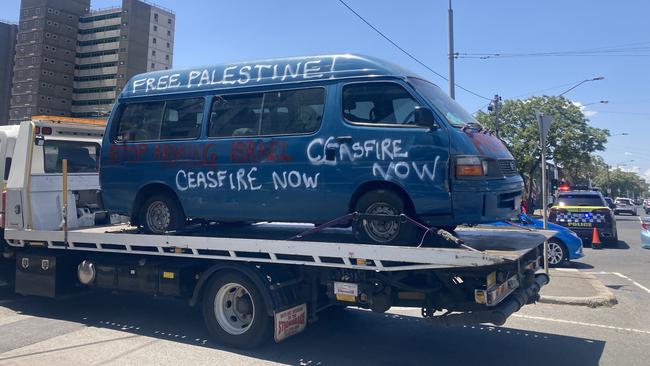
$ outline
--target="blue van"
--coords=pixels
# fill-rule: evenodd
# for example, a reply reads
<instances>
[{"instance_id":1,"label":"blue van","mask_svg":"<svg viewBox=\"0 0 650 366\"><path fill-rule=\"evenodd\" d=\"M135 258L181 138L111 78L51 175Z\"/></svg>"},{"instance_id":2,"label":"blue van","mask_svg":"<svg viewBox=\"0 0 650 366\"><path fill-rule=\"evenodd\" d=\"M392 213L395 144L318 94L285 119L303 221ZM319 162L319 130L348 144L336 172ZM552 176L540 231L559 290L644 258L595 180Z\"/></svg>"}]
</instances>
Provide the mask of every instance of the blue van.
<instances>
[{"instance_id":1,"label":"blue van","mask_svg":"<svg viewBox=\"0 0 650 366\"><path fill-rule=\"evenodd\" d=\"M227 223L265 221L323 223L351 212L391 215L405 213L431 226L451 228L458 224L473 224L497 221L518 214L523 184L511 154L503 143L480 126L476 120L435 85L399 67L374 58L347 54L266 60L145 73L132 78L123 89L110 116L101 154L100 173L103 203L110 212L130 215L132 223L155 235L182 228L188 219ZM352 223L359 241L388 244L413 241L418 233L414 226L397 221L365 219Z\"/></svg>"}]
</instances>

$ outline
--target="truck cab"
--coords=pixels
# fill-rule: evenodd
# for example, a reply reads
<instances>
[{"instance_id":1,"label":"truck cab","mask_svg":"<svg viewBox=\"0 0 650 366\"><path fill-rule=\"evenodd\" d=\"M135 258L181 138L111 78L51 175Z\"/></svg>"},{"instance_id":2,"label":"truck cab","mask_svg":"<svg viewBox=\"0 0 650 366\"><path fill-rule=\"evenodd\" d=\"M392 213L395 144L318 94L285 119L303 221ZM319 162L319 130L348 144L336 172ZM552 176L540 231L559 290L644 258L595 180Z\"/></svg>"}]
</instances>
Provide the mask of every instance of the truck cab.
<instances>
[{"instance_id":1,"label":"truck cab","mask_svg":"<svg viewBox=\"0 0 650 366\"><path fill-rule=\"evenodd\" d=\"M21 124L16 134L11 137L13 144L7 143L7 148L12 149L10 158L4 159L5 167L11 164L15 168L9 169L3 193L3 210L4 215L2 223L5 228L22 228L48 230L59 229L62 224L64 159L67 163L67 183L70 194L67 201L69 214L67 223L70 228L93 226L98 221L106 220L99 198L98 160L105 123L100 120L39 116ZM0 149L5 154L4 146L0 145Z\"/></svg>"}]
</instances>

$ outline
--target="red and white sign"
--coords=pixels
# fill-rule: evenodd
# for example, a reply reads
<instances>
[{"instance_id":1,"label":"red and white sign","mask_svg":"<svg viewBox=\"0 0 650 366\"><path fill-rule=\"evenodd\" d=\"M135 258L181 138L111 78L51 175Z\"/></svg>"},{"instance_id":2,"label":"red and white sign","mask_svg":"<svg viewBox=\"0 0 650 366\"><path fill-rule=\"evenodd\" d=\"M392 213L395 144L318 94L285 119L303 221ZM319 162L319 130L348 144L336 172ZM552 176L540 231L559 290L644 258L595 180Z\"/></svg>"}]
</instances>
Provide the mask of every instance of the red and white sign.
<instances>
[{"instance_id":1,"label":"red and white sign","mask_svg":"<svg viewBox=\"0 0 650 366\"><path fill-rule=\"evenodd\" d=\"M280 342L289 337L301 332L306 328L307 318L307 308L306 304L302 304L281 312L276 313L274 317L275 321L275 327L274 336L275 342Z\"/></svg>"}]
</instances>

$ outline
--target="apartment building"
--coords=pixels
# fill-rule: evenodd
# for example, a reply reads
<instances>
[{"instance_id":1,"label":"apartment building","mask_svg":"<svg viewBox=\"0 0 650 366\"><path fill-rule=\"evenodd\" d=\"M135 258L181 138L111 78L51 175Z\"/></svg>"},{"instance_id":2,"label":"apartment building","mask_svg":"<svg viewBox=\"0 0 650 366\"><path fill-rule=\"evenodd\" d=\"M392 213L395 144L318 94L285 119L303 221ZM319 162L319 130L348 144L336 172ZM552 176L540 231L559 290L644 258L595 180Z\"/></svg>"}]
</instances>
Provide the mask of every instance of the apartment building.
<instances>
[{"instance_id":1,"label":"apartment building","mask_svg":"<svg viewBox=\"0 0 650 366\"><path fill-rule=\"evenodd\" d=\"M90 10L90 0L22 0L16 50L9 121L14 124L40 114L80 117L103 117L109 114L114 100L131 76L147 71L170 68L172 64L175 15L172 11L141 0L123 0L121 6L107 9Z\"/></svg>"},{"instance_id":2,"label":"apartment building","mask_svg":"<svg viewBox=\"0 0 650 366\"><path fill-rule=\"evenodd\" d=\"M167 69L172 67L175 14L170 10L138 0L123 0L122 7L94 10L80 18L74 77L74 85L71 112L73 117L106 117L110 112L114 101L126 83L133 75L147 71Z\"/></svg>"},{"instance_id":3,"label":"apartment building","mask_svg":"<svg viewBox=\"0 0 650 366\"><path fill-rule=\"evenodd\" d=\"M4 125L8 124L9 118L9 112L11 93L11 88L15 53L16 37L18 29L18 25L7 21L0 21L0 125Z\"/></svg>"}]
</instances>

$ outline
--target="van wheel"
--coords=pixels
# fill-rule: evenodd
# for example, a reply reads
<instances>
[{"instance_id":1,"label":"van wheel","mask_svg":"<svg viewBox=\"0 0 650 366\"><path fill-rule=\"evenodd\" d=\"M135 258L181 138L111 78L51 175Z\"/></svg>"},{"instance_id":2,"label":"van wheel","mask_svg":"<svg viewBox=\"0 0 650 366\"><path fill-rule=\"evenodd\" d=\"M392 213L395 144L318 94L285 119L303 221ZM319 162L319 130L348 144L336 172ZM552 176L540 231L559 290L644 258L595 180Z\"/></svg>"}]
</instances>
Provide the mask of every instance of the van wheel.
<instances>
[{"instance_id":1,"label":"van wheel","mask_svg":"<svg viewBox=\"0 0 650 366\"><path fill-rule=\"evenodd\" d=\"M203 296L203 302L202 307L204 320L209 331L221 344L237 348L252 348L260 345L270 339L273 329L273 318L268 316L265 304L260 291L254 283L247 277L237 272L228 271L215 274L207 285L207 289Z\"/></svg>"},{"instance_id":2,"label":"van wheel","mask_svg":"<svg viewBox=\"0 0 650 366\"><path fill-rule=\"evenodd\" d=\"M174 231L183 228L185 223L185 218L180 204L175 197L166 194L150 196L141 207L140 212L139 222L142 226L145 232L153 234L163 234L169 231Z\"/></svg>"},{"instance_id":3,"label":"van wheel","mask_svg":"<svg viewBox=\"0 0 650 366\"><path fill-rule=\"evenodd\" d=\"M413 244L417 238L418 228L410 223L401 223L397 220L391 221L361 219L353 223L353 231L356 237L360 242L389 245L396 244ZM368 192L361 196L357 202L356 207L356 212L375 215L399 215L406 212L406 206L404 200L396 193L392 191L383 189Z\"/></svg>"}]
</instances>

